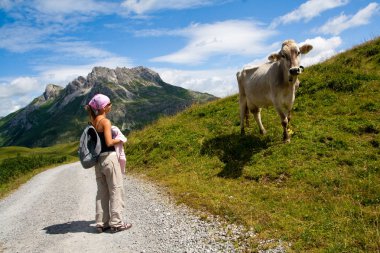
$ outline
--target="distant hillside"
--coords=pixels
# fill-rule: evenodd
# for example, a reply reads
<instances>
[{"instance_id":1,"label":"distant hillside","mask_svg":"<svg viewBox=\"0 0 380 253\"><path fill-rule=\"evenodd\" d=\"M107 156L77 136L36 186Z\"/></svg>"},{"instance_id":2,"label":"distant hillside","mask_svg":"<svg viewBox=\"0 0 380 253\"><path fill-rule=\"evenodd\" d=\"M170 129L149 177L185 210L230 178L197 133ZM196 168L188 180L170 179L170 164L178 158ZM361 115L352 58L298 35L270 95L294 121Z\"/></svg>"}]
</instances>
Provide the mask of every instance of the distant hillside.
<instances>
[{"instance_id":1,"label":"distant hillside","mask_svg":"<svg viewBox=\"0 0 380 253\"><path fill-rule=\"evenodd\" d=\"M110 97L113 104L110 120L124 132L128 132L134 129L138 129L164 115L172 115L184 109L194 103L201 103L215 99L212 95L191 91L165 83L158 74L151 70L143 67L110 69L96 66L86 78L80 76L68 84L65 88L52 84L47 85L45 92L39 97L35 99L27 106L5 117L0 120L0 146L9 146L13 145L33 147L38 146L49 146L60 143L65 143L78 140L83 129L88 119L87 113L83 108L96 93L102 93Z\"/></svg>"},{"instance_id":2,"label":"distant hillside","mask_svg":"<svg viewBox=\"0 0 380 253\"><path fill-rule=\"evenodd\" d=\"M268 131L267 136L260 136L257 126L251 115L247 136L240 136L238 99L237 95L202 105L194 106L175 116L161 119L156 123L130 135L127 149L128 173L143 174L163 185L174 195L179 203L183 202L195 208L217 214L232 222L241 223L257 232L258 236L251 239L252 249L268 249L279 243L270 239L281 239L284 247L300 252L377 252L380 248L379 222L380 206L380 39L378 38L336 56L323 63L307 68L300 77L301 85L297 93L291 126L294 133L290 144L282 144L281 125L275 111L271 108L262 110L263 123Z\"/></svg>"},{"instance_id":3,"label":"distant hillside","mask_svg":"<svg viewBox=\"0 0 380 253\"><path fill-rule=\"evenodd\" d=\"M15 146L5 147L0 147L0 198L4 197L26 182L35 175L49 168L65 163L70 163L78 160L77 150L78 148L78 142L70 143L58 145L52 147L38 148L14 147Z\"/></svg>"}]
</instances>

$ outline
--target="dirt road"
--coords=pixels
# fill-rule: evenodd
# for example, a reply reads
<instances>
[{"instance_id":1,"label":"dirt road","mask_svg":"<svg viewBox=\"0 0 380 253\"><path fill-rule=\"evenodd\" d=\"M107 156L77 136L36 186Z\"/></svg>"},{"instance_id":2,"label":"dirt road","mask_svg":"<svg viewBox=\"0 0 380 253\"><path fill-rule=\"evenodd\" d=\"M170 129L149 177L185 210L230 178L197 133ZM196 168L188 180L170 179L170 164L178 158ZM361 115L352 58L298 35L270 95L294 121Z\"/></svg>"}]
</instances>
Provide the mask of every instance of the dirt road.
<instances>
[{"instance_id":1,"label":"dirt road","mask_svg":"<svg viewBox=\"0 0 380 253\"><path fill-rule=\"evenodd\" d=\"M75 163L57 167L46 171L33 178L8 197L0 201L0 252L125 252L129 253L138 252L236 252L233 243L241 235L240 228L235 226L227 226L216 221L211 222L200 219L186 208L173 205L166 196L160 193L154 186L139 179L128 176L125 180L126 204L125 220L134 226L129 230L113 234L109 233L98 234L95 229L94 224L96 183L93 169L86 170L82 168L79 163Z\"/></svg>"}]
</instances>

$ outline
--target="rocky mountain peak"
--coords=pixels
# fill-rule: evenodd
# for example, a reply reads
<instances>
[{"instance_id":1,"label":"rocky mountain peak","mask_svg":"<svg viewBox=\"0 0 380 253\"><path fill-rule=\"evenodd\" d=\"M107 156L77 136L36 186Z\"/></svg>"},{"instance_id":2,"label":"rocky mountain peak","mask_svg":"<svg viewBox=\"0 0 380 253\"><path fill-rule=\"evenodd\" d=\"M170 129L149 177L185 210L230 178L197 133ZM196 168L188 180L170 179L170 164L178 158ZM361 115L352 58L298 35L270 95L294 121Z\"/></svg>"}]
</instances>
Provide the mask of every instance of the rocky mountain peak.
<instances>
[{"instance_id":1,"label":"rocky mountain peak","mask_svg":"<svg viewBox=\"0 0 380 253\"><path fill-rule=\"evenodd\" d=\"M100 81L105 82L119 83L116 75L115 70L104 67L94 67L87 77L87 81L91 83L96 83Z\"/></svg>"},{"instance_id":2,"label":"rocky mountain peak","mask_svg":"<svg viewBox=\"0 0 380 253\"><path fill-rule=\"evenodd\" d=\"M59 94L62 89L63 91L63 87L56 85L52 84L48 84L45 89L45 93L44 91L43 95L46 101L47 100L51 98L56 98Z\"/></svg>"},{"instance_id":3,"label":"rocky mountain peak","mask_svg":"<svg viewBox=\"0 0 380 253\"><path fill-rule=\"evenodd\" d=\"M84 88L88 88L89 84L88 84L86 79L84 77L80 76L79 76L68 84L66 88L68 94L74 93L75 91L80 90Z\"/></svg>"},{"instance_id":4,"label":"rocky mountain peak","mask_svg":"<svg viewBox=\"0 0 380 253\"><path fill-rule=\"evenodd\" d=\"M118 67L115 69L111 69L104 67L94 67L87 77L87 81L94 84L98 82L103 82L119 84L128 84L132 83L136 79L142 79L148 82L145 84L152 83L158 85L163 82L158 73L144 67L140 66L131 69L123 67L123 68Z\"/></svg>"},{"instance_id":5,"label":"rocky mountain peak","mask_svg":"<svg viewBox=\"0 0 380 253\"><path fill-rule=\"evenodd\" d=\"M138 75L137 76L146 80L158 83L163 82L161 78L157 72L155 72L152 70L142 66L137 67L133 68L132 67L131 71L134 75Z\"/></svg>"}]
</instances>

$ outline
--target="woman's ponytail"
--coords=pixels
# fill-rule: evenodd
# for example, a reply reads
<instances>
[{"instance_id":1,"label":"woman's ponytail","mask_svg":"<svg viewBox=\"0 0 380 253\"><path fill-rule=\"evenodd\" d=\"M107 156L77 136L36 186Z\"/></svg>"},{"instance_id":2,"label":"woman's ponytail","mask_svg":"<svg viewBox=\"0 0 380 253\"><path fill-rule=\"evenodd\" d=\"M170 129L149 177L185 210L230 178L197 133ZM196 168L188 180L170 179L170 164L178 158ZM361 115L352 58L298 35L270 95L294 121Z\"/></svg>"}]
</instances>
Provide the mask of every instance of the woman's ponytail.
<instances>
[{"instance_id":1,"label":"woman's ponytail","mask_svg":"<svg viewBox=\"0 0 380 253\"><path fill-rule=\"evenodd\" d=\"M87 111L91 120L95 120L96 117L98 113L92 109L90 105L86 105L85 108Z\"/></svg>"}]
</instances>

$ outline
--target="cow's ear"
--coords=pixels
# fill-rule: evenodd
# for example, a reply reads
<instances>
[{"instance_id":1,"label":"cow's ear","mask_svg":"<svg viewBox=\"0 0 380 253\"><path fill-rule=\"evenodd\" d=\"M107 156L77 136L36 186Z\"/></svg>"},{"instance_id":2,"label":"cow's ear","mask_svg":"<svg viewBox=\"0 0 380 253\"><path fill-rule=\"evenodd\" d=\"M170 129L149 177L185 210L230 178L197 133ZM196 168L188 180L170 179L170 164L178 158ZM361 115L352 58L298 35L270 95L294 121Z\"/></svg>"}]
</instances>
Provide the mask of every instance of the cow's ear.
<instances>
[{"instance_id":1,"label":"cow's ear","mask_svg":"<svg viewBox=\"0 0 380 253\"><path fill-rule=\"evenodd\" d=\"M313 46L309 44L306 44L302 46L301 45L300 50L301 54L306 54L313 49Z\"/></svg>"},{"instance_id":2,"label":"cow's ear","mask_svg":"<svg viewBox=\"0 0 380 253\"><path fill-rule=\"evenodd\" d=\"M273 62L277 61L281 59L281 55L278 53L274 53L268 56L268 60L271 62Z\"/></svg>"}]
</instances>

